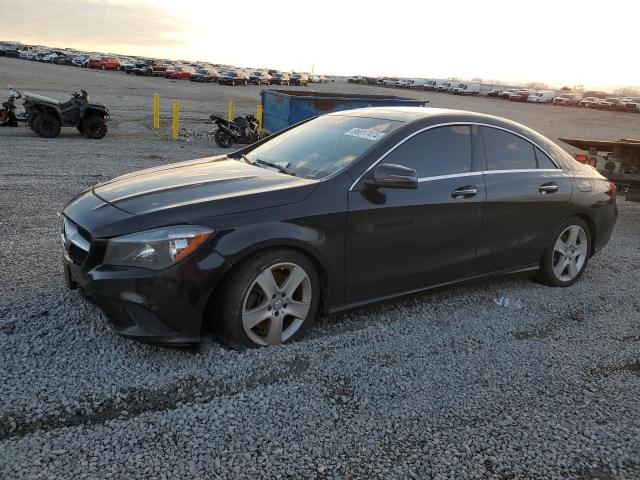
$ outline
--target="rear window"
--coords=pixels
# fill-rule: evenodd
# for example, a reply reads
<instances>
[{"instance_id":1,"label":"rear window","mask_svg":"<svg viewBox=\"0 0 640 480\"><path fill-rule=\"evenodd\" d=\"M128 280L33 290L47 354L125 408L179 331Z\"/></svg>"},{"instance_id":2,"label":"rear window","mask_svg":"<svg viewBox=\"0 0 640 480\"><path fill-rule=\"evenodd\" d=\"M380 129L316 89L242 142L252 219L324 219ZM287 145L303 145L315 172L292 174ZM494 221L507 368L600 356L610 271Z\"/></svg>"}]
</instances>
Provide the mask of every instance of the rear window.
<instances>
[{"instance_id":1,"label":"rear window","mask_svg":"<svg viewBox=\"0 0 640 480\"><path fill-rule=\"evenodd\" d=\"M494 128L482 127L481 130L484 141L487 161L487 170L535 169L538 168L533 145L527 141L511 133Z\"/></svg>"},{"instance_id":2,"label":"rear window","mask_svg":"<svg viewBox=\"0 0 640 480\"><path fill-rule=\"evenodd\" d=\"M305 178L318 179L328 176L346 167L362 154L384 139L386 135L403 125L404 122L382 119L334 115L325 115L310 121L279 135L245 155L252 161L259 160L280 164L292 171L298 176Z\"/></svg>"}]
</instances>

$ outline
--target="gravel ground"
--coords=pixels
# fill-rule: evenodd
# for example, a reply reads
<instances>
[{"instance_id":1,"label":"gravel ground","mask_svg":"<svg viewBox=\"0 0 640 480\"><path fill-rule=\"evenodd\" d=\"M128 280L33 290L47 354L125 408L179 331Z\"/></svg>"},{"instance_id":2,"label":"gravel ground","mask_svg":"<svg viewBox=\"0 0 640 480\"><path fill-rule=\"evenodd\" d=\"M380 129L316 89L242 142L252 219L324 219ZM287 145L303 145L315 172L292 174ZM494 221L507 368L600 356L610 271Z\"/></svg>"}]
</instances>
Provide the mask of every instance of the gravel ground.
<instances>
[{"instance_id":1,"label":"gravel ground","mask_svg":"<svg viewBox=\"0 0 640 480\"><path fill-rule=\"evenodd\" d=\"M82 140L71 130L55 140L37 139L26 129L0 129L0 379L0 478L247 478L636 479L640 478L640 204L622 203L618 225L609 246L593 259L583 279L570 289L549 289L524 278L502 279L447 289L319 320L306 339L296 344L239 353L225 349L211 337L195 350L166 349L130 342L115 335L101 312L61 286L58 213L65 201L86 186L131 170L220 152L210 141L173 142L150 130L150 93L183 100L185 128L201 131L209 127L201 120L214 111L223 111L232 93L242 114L257 103L258 88L203 85L0 59L0 83L64 98L64 93L84 86L115 113L111 131L103 141ZM496 113L521 121L553 137L572 135L612 138L629 137L640 128L640 116L529 105L418 92L411 95L428 97L434 105ZM520 309L498 307L491 299L504 294L523 303ZM320 86L325 90L379 90L337 84Z\"/></svg>"}]
</instances>

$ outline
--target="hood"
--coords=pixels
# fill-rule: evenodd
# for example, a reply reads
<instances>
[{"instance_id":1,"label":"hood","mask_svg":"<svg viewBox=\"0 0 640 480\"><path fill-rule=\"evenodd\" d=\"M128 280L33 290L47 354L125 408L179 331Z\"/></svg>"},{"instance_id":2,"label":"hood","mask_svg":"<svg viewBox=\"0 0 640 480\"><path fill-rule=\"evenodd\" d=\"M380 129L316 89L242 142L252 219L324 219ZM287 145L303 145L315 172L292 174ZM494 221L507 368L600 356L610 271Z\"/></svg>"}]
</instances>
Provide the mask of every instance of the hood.
<instances>
[{"instance_id":1,"label":"hood","mask_svg":"<svg viewBox=\"0 0 640 480\"><path fill-rule=\"evenodd\" d=\"M241 161L229 159L227 156L207 158L168 165L136 172L93 186L93 193L106 202L130 214L141 215L188 209L188 216L209 217L283 205L300 201L307 197L318 182L299 178L268 169L247 164Z\"/></svg>"}]
</instances>

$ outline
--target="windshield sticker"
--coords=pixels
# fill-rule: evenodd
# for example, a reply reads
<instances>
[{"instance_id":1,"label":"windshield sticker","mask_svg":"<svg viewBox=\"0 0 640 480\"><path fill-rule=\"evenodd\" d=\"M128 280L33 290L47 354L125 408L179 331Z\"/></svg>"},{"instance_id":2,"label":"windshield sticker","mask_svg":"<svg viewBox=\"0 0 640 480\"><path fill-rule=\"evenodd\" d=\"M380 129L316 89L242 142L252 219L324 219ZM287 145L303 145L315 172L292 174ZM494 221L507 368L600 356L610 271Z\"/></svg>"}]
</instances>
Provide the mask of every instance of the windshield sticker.
<instances>
[{"instance_id":1,"label":"windshield sticker","mask_svg":"<svg viewBox=\"0 0 640 480\"><path fill-rule=\"evenodd\" d=\"M373 130L360 128L353 128L345 132L345 135L348 135L366 139L368 140L375 141L383 137L385 133Z\"/></svg>"}]
</instances>

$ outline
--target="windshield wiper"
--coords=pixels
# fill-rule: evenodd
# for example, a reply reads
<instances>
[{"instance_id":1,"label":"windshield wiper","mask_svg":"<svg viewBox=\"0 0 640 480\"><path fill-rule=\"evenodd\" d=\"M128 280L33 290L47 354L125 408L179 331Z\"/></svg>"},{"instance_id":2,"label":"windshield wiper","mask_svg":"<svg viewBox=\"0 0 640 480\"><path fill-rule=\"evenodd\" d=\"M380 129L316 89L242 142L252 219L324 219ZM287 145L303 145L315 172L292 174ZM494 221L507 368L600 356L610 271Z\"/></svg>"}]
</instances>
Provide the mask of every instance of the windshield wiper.
<instances>
[{"instance_id":1,"label":"windshield wiper","mask_svg":"<svg viewBox=\"0 0 640 480\"><path fill-rule=\"evenodd\" d=\"M277 163L266 161L260 159L256 159L254 163L254 164L258 164L274 168L278 170L283 173L293 176L296 176L296 173L286 167L283 166Z\"/></svg>"}]
</instances>

